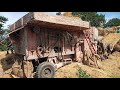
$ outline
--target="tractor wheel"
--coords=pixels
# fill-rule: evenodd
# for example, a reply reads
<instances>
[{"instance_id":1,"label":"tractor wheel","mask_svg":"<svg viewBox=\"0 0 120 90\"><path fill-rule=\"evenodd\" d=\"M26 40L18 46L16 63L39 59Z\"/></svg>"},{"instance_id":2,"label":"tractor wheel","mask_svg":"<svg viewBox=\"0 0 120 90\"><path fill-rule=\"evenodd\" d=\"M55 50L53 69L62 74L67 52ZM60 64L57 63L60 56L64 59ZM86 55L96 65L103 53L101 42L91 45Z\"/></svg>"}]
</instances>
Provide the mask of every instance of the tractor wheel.
<instances>
[{"instance_id":1,"label":"tractor wheel","mask_svg":"<svg viewBox=\"0 0 120 90\"><path fill-rule=\"evenodd\" d=\"M36 73L36 77L39 78L53 78L55 74L55 69L52 63L48 62L44 62L40 64L39 65L37 68Z\"/></svg>"}]
</instances>

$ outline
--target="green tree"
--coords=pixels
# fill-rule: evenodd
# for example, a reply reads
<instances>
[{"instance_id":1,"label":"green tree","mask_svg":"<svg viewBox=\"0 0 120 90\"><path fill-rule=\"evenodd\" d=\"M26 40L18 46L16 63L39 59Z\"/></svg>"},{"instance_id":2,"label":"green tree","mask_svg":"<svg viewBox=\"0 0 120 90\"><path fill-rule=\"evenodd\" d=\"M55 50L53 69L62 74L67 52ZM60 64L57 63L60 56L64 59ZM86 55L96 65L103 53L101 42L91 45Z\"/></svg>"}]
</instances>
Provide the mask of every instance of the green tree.
<instances>
[{"instance_id":1,"label":"green tree","mask_svg":"<svg viewBox=\"0 0 120 90\"><path fill-rule=\"evenodd\" d=\"M0 16L0 42L6 38L5 33L6 35L6 32L10 31L8 29L4 29L3 26L8 20L8 19L3 16ZM5 41L1 43L0 44L0 50L2 51L6 50L6 41Z\"/></svg>"},{"instance_id":2,"label":"green tree","mask_svg":"<svg viewBox=\"0 0 120 90\"><path fill-rule=\"evenodd\" d=\"M2 38L3 40L3 36L6 31L5 30L4 28L3 30L3 25L9 20L3 16L0 16L0 42Z\"/></svg>"},{"instance_id":3,"label":"green tree","mask_svg":"<svg viewBox=\"0 0 120 90\"><path fill-rule=\"evenodd\" d=\"M105 22L106 22L105 17L106 16L102 14L98 14L97 12L72 12L73 16L77 16L81 18L82 20L89 21L91 25L91 26L100 27L104 26Z\"/></svg>"},{"instance_id":4,"label":"green tree","mask_svg":"<svg viewBox=\"0 0 120 90\"><path fill-rule=\"evenodd\" d=\"M3 16L0 16L0 29L1 31L3 26L6 22L7 21L9 20Z\"/></svg>"},{"instance_id":5,"label":"green tree","mask_svg":"<svg viewBox=\"0 0 120 90\"><path fill-rule=\"evenodd\" d=\"M110 19L105 25L105 27L109 27L118 26L120 25L120 19L118 18L112 18L114 19Z\"/></svg>"}]
</instances>

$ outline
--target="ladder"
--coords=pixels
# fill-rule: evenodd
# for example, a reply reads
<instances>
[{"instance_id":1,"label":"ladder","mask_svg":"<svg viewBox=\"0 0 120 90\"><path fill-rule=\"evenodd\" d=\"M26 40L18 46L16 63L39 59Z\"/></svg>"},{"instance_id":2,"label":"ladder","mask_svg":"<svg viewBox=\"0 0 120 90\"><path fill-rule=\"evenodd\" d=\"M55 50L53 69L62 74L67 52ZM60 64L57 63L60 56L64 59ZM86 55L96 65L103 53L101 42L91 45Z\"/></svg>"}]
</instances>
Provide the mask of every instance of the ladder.
<instances>
[{"instance_id":1,"label":"ladder","mask_svg":"<svg viewBox=\"0 0 120 90\"><path fill-rule=\"evenodd\" d=\"M90 50L93 55L97 53L93 44L92 45L92 41L91 41L89 33L85 30L83 30L84 35L87 42L89 46Z\"/></svg>"},{"instance_id":2,"label":"ladder","mask_svg":"<svg viewBox=\"0 0 120 90\"><path fill-rule=\"evenodd\" d=\"M97 50L96 52L94 45L92 43L89 32L88 32L84 30L83 32L86 40L90 49L90 50L92 54L93 55L89 57L87 53L87 57L92 59L88 59L91 60L94 62L95 67L99 68L100 70L101 67L99 63L98 62L98 57L101 57L97 54ZM90 66L90 62L89 60L89 64Z\"/></svg>"}]
</instances>

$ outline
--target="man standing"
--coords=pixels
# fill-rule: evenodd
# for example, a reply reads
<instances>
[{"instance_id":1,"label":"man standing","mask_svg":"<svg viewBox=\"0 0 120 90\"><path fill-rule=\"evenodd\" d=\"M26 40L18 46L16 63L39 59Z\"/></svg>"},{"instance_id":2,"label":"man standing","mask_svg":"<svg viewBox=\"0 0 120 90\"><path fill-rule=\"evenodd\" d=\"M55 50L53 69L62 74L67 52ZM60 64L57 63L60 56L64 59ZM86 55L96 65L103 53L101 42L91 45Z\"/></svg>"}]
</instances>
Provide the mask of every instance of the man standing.
<instances>
[{"instance_id":1,"label":"man standing","mask_svg":"<svg viewBox=\"0 0 120 90\"><path fill-rule=\"evenodd\" d=\"M9 54L9 49L13 55L13 49L14 51L12 43L10 39L10 37L8 37L7 40L7 54Z\"/></svg>"},{"instance_id":2,"label":"man standing","mask_svg":"<svg viewBox=\"0 0 120 90\"><path fill-rule=\"evenodd\" d=\"M75 53L76 61L82 64L83 55L80 44L78 41L75 46Z\"/></svg>"}]
</instances>

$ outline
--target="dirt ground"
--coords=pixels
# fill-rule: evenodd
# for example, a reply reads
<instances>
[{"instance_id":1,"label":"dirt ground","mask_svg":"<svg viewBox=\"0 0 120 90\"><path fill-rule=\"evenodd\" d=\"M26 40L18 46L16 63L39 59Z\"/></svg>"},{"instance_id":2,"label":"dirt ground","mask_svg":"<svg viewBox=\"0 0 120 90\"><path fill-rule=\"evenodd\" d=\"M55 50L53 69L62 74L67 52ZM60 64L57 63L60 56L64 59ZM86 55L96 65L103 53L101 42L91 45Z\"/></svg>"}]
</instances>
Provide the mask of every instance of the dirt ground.
<instances>
[{"instance_id":1,"label":"dirt ground","mask_svg":"<svg viewBox=\"0 0 120 90\"><path fill-rule=\"evenodd\" d=\"M113 54L109 56L109 58L103 61L102 62L103 68L101 69L94 68L84 65L82 65L76 62L71 64L65 65L67 66L62 67L56 71L55 79L56 78L78 78L78 69L81 67L82 70L87 72L87 74L88 74L93 78L120 78L120 52L114 52ZM3 71L3 67L1 63L0 65L0 73L1 71L0 76L0 78L12 78L9 73L10 71L10 69ZM0 60L4 60L6 52L0 52ZM2 73L3 72L5 73Z\"/></svg>"}]
</instances>

